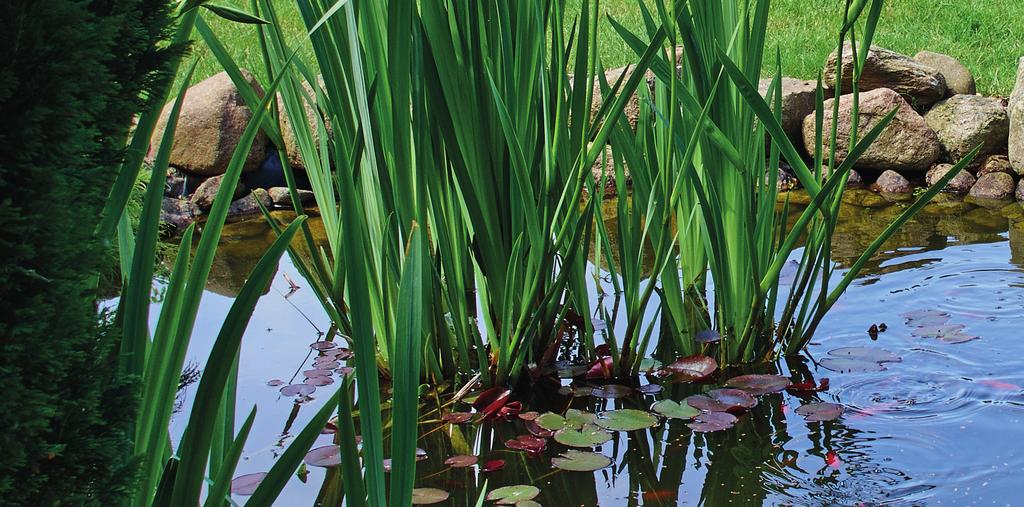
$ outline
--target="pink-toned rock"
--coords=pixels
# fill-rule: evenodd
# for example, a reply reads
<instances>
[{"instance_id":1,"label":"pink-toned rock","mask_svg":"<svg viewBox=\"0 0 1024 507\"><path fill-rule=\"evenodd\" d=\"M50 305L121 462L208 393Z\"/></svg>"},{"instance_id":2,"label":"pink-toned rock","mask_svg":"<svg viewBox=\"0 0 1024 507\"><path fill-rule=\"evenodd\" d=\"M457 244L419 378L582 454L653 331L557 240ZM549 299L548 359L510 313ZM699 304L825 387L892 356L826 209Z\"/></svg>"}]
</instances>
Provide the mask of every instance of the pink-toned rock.
<instances>
[{"instance_id":1,"label":"pink-toned rock","mask_svg":"<svg viewBox=\"0 0 1024 507\"><path fill-rule=\"evenodd\" d=\"M980 177L970 191L970 196L981 199L1004 199L1013 195L1016 187L1014 179L1010 174L999 172L984 175Z\"/></svg>"},{"instance_id":2,"label":"pink-toned rock","mask_svg":"<svg viewBox=\"0 0 1024 507\"><path fill-rule=\"evenodd\" d=\"M940 71L902 54L877 46L871 46L865 61L859 84L860 91L866 91L882 88L889 88L906 97L918 108L924 109L945 97L947 88L944 76ZM851 43L846 43L843 48L842 61L842 93L848 93L852 91L851 79L853 74L853 56ZM833 51L826 63L823 76L824 82L835 88L838 51ZM858 46L858 51L864 50Z\"/></svg>"},{"instance_id":3,"label":"pink-toned rock","mask_svg":"<svg viewBox=\"0 0 1024 507\"><path fill-rule=\"evenodd\" d=\"M936 163L941 153L941 147L937 136L920 115L895 91L883 87L860 94L859 139L891 111L898 108L898 112L893 120L855 164L858 168L880 170L891 170L908 173L924 173ZM840 97L837 149L837 162L842 163L849 151L853 94ZM815 119L813 113L804 119L803 132L804 141L809 153L815 142ZM831 125L833 98L824 102L824 125ZM829 129L825 129L823 140L827 147L829 141Z\"/></svg>"},{"instance_id":4,"label":"pink-toned rock","mask_svg":"<svg viewBox=\"0 0 1024 507\"><path fill-rule=\"evenodd\" d=\"M1012 165L1006 155L994 155L987 157L975 175L980 176L995 172L1001 172L1012 175L1016 175Z\"/></svg>"},{"instance_id":5,"label":"pink-toned rock","mask_svg":"<svg viewBox=\"0 0 1024 507\"><path fill-rule=\"evenodd\" d=\"M960 195L967 194L975 184L976 180L972 174L966 170L961 170L948 182L943 191ZM926 173L926 183L930 186L934 185L954 167L952 164L937 164Z\"/></svg>"}]
</instances>

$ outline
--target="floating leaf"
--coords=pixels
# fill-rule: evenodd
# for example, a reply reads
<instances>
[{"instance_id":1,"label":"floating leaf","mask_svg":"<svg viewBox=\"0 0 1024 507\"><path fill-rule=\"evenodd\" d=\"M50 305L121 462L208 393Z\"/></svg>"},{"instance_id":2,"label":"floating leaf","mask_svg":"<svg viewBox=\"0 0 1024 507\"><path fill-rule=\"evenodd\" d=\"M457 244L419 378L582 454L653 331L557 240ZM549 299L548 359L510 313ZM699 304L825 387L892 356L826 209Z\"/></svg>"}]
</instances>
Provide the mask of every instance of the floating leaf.
<instances>
[{"instance_id":1,"label":"floating leaf","mask_svg":"<svg viewBox=\"0 0 1024 507\"><path fill-rule=\"evenodd\" d=\"M493 490L487 494L486 499L490 501L496 501L496 505L517 505L521 502L531 500L540 494L540 489L531 485L516 485L501 487Z\"/></svg>"},{"instance_id":2,"label":"floating leaf","mask_svg":"<svg viewBox=\"0 0 1024 507\"><path fill-rule=\"evenodd\" d=\"M274 387L283 385L284 383L282 380L278 379L272 379L267 382L268 387L269 386Z\"/></svg>"},{"instance_id":3,"label":"floating leaf","mask_svg":"<svg viewBox=\"0 0 1024 507\"><path fill-rule=\"evenodd\" d=\"M263 479L267 476L267 472L258 472L239 476L234 478L231 482L231 493L244 496L252 495Z\"/></svg>"},{"instance_id":4,"label":"floating leaf","mask_svg":"<svg viewBox=\"0 0 1024 507\"><path fill-rule=\"evenodd\" d=\"M717 331L710 329L706 329L697 332L694 336L694 341L700 343L713 343L718 342L722 339L720 335Z\"/></svg>"},{"instance_id":5,"label":"floating leaf","mask_svg":"<svg viewBox=\"0 0 1024 507\"><path fill-rule=\"evenodd\" d=\"M303 383L311 386L318 387L329 385L334 383L334 380L330 377L311 377L305 379Z\"/></svg>"},{"instance_id":6,"label":"floating leaf","mask_svg":"<svg viewBox=\"0 0 1024 507\"><path fill-rule=\"evenodd\" d=\"M573 450L569 450L557 457L552 458L552 466L559 469L568 471L591 472L608 466L613 462L610 458L598 453Z\"/></svg>"},{"instance_id":7,"label":"floating leaf","mask_svg":"<svg viewBox=\"0 0 1024 507\"><path fill-rule=\"evenodd\" d=\"M958 344L967 342L975 340L979 338L978 336L970 335L957 331L957 332L950 334L939 336L937 340L950 344Z\"/></svg>"},{"instance_id":8,"label":"floating leaf","mask_svg":"<svg viewBox=\"0 0 1024 507\"><path fill-rule=\"evenodd\" d=\"M733 415L727 412L706 412L699 415L690 423L687 426L693 430L699 432L708 432L721 431L730 428L735 425L738 419Z\"/></svg>"},{"instance_id":9,"label":"floating leaf","mask_svg":"<svg viewBox=\"0 0 1024 507\"><path fill-rule=\"evenodd\" d=\"M339 445L327 445L310 450L305 456L303 461L310 466L323 467L334 467L340 465L341 461L341 453Z\"/></svg>"},{"instance_id":10,"label":"floating leaf","mask_svg":"<svg viewBox=\"0 0 1024 507\"><path fill-rule=\"evenodd\" d=\"M580 429L586 424L594 422L596 417L594 414L570 408L566 412L565 416L550 412L541 415L534 421L542 428L552 431L556 431L565 428Z\"/></svg>"},{"instance_id":11,"label":"floating leaf","mask_svg":"<svg viewBox=\"0 0 1024 507\"><path fill-rule=\"evenodd\" d=\"M303 372L304 376L308 378L317 377L328 377L332 376L334 372L330 369L315 369L311 370L307 370Z\"/></svg>"},{"instance_id":12,"label":"floating leaf","mask_svg":"<svg viewBox=\"0 0 1024 507\"><path fill-rule=\"evenodd\" d=\"M414 488L412 491L412 505L424 505L435 504L446 501L449 497L449 492L435 488Z\"/></svg>"},{"instance_id":13,"label":"floating leaf","mask_svg":"<svg viewBox=\"0 0 1024 507\"><path fill-rule=\"evenodd\" d=\"M613 378L613 359L610 357L603 357L593 362L588 368L586 374L586 378L591 380L598 379L606 379Z\"/></svg>"},{"instance_id":14,"label":"floating leaf","mask_svg":"<svg viewBox=\"0 0 1024 507\"><path fill-rule=\"evenodd\" d=\"M508 403L511 392L508 388L497 386L486 390L479 394L471 405L482 414L486 418L494 416L504 405Z\"/></svg>"},{"instance_id":15,"label":"floating leaf","mask_svg":"<svg viewBox=\"0 0 1024 507\"><path fill-rule=\"evenodd\" d=\"M900 362L902 358L887 350L878 348L860 347L843 347L828 351L829 355L882 363L887 362Z\"/></svg>"},{"instance_id":16,"label":"floating leaf","mask_svg":"<svg viewBox=\"0 0 1024 507\"><path fill-rule=\"evenodd\" d=\"M602 387L593 388L591 395L598 398L609 399L619 399L631 395L633 391L632 387L614 384L609 384Z\"/></svg>"},{"instance_id":17,"label":"floating leaf","mask_svg":"<svg viewBox=\"0 0 1024 507\"><path fill-rule=\"evenodd\" d=\"M662 391L664 387L659 384L649 383L651 384L645 384L636 390L644 394L656 394Z\"/></svg>"},{"instance_id":18,"label":"floating leaf","mask_svg":"<svg viewBox=\"0 0 1024 507\"><path fill-rule=\"evenodd\" d=\"M554 434L554 438L557 442L567 446L574 447L591 448L602 444L612 439L612 434L600 427L592 424L587 424L581 429L566 428L559 430Z\"/></svg>"},{"instance_id":19,"label":"floating leaf","mask_svg":"<svg viewBox=\"0 0 1024 507\"><path fill-rule=\"evenodd\" d=\"M593 388L588 386L581 386L577 387L569 386L562 386L558 391L558 393L564 396L582 397L586 397L592 395Z\"/></svg>"},{"instance_id":20,"label":"floating leaf","mask_svg":"<svg viewBox=\"0 0 1024 507\"><path fill-rule=\"evenodd\" d=\"M727 386L741 389L754 396L780 392L790 385L789 379L780 375L766 374L751 374L735 377L729 380L724 384Z\"/></svg>"},{"instance_id":21,"label":"floating leaf","mask_svg":"<svg viewBox=\"0 0 1024 507\"><path fill-rule=\"evenodd\" d=\"M505 444L507 448L515 450L521 450L533 454L539 453L546 447L547 441L546 439L532 435L521 435L513 439L507 440Z\"/></svg>"},{"instance_id":22,"label":"floating leaf","mask_svg":"<svg viewBox=\"0 0 1024 507\"><path fill-rule=\"evenodd\" d=\"M553 436L554 432L553 430L549 430L541 427L534 421L525 421L524 426L530 434L541 437L546 438Z\"/></svg>"},{"instance_id":23,"label":"floating leaf","mask_svg":"<svg viewBox=\"0 0 1024 507\"><path fill-rule=\"evenodd\" d=\"M313 386L304 384L291 384L281 388L280 393L285 396L289 397L300 396L307 396L312 394L317 389Z\"/></svg>"},{"instance_id":24,"label":"floating leaf","mask_svg":"<svg viewBox=\"0 0 1024 507\"><path fill-rule=\"evenodd\" d=\"M694 355L678 359L663 368L673 374L675 379L679 381L697 381L706 378L716 371L718 367L717 363L714 358L702 355Z\"/></svg>"},{"instance_id":25,"label":"floating leaf","mask_svg":"<svg viewBox=\"0 0 1024 507\"><path fill-rule=\"evenodd\" d=\"M652 405L651 409L655 412L665 417L677 419L691 419L699 414L701 411L686 403L679 403L673 400L666 399L657 402Z\"/></svg>"},{"instance_id":26,"label":"floating leaf","mask_svg":"<svg viewBox=\"0 0 1024 507\"><path fill-rule=\"evenodd\" d=\"M338 361L332 359L334 358L321 358L327 360L315 360L313 363L314 368L321 370L332 370L340 367L341 363Z\"/></svg>"},{"instance_id":27,"label":"floating leaf","mask_svg":"<svg viewBox=\"0 0 1024 507\"><path fill-rule=\"evenodd\" d=\"M337 344L331 341L318 341L310 344L310 348L314 350L321 351L325 351L336 348Z\"/></svg>"},{"instance_id":28,"label":"floating leaf","mask_svg":"<svg viewBox=\"0 0 1024 507\"><path fill-rule=\"evenodd\" d=\"M951 317L949 313L936 310L916 310L900 315L906 320L908 325L918 327L935 326L947 323Z\"/></svg>"},{"instance_id":29,"label":"floating leaf","mask_svg":"<svg viewBox=\"0 0 1024 507\"><path fill-rule=\"evenodd\" d=\"M819 402L817 403L812 403L798 407L795 411L797 414L803 416L806 421L811 422L816 422L831 421L837 419L843 414L845 407L841 405L827 402Z\"/></svg>"},{"instance_id":30,"label":"floating leaf","mask_svg":"<svg viewBox=\"0 0 1024 507\"><path fill-rule=\"evenodd\" d=\"M474 465L478 462L478 457L470 455L457 455L447 458L443 463L454 468L462 468Z\"/></svg>"},{"instance_id":31,"label":"floating leaf","mask_svg":"<svg viewBox=\"0 0 1024 507\"><path fill-rule=\"evenodd\" d=\"M609 430L618 431L634 431L656 426L659 421L657 417L650 413L645 411L633 409L619 409L599 412L595 421L597 425Z\"/></svg>"},{"instance_id":32,"label":"floating leaf","mask_svg":"<svg viewBox=\"0 0 1024 507\"><path fill-rule=\"evenodd\" d=\"M523 412L518 414L518 418L525 421L532 421L537 419L541 415L535 411L529 411L527 412Z\"/></svg>"},{"instance_id":33,"label":"floating leaf","mask_svg":"<svg viewBox=\"0 0 1024 507\"><path fill-rule=\"evenodd\" d=\"M347 348L338 348L323 352L324 357L333 357L337 360L345 360L350 358L353 356L353 352Z\"/></svg>"},{"instance_id":34,"label":"floating leaf","mask_svg":"<svg viewBox=\"0 0 1024 507\"><path fill-rule=\"evenodd\" d=\"M957 334L965 328L966 326L962 324L945 324L941 325L935 325L920 327L911 331L911 335L918 337L924 337L941 339L945 336Z\"/></svg>"},{"instance_id":35,"label":"floating leaf","mask_svg":"<svg viewBox=\"0 0 1024 507\"><path fill-rule=\"evenodd\" d=\"M744 412L757 405L757 401L753 396L745 391L738 389L716 389L708 392L706 395L696 395L688 397L685 401L690 406L700 410L711 412L728 412L736 414Z\"/></svg>"},{"instance_id":36,"label":"floating leaf","mask_svg":"<svg viewBox=\"0 0 1024 507\"><path fill-rule=\"evenodd\" d=\"M442 416L440 420L453 424L457 424L464 423L468 421L472 418L472 414L467 412L452 412Z\"/></svg>"},{"instance_id":37,"label":"floating leaf","mask_svg":"<svg viewBox=\"0 0 1024 507\"><path fill-rule=\"evenodd\" d=\"M496 459L487 461L483 464L481 468L481 472L487 473L497 471L503 469L505 466L505 461L501 459Z\"/></svg>"},{"instance_id":38,"label":"floating leaf","mask_svg":"<svg viewBox=\"0 0 1024 507\"><path fill-rule=\"evenodd\" d=\"M823 367L832 371L845 373L856 372L883 371L887 369L882 363L851 358L841 357L827 357L820 360L819 364Z\"/></svg>"}]
</instances>

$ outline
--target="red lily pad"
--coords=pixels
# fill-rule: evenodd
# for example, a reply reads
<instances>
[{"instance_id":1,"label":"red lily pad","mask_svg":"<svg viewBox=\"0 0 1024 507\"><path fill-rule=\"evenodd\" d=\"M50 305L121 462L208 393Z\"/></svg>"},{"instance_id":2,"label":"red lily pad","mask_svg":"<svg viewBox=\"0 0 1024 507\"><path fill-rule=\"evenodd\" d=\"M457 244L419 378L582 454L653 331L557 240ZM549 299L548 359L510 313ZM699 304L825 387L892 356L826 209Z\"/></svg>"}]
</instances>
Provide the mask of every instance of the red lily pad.
<instances>
[{"instance_id":1,"label":"red lily pad","mask_svg":"<svg viewBox=\"0 0 1024 507\"><path fill-rule=\"evenodd\" d=\"M441 420L452 424L457 424L464 423L468 421L472 418L472 414L467 412L453 412L445 414L441 418Z\"/></svg>"},{"instance_id":2,"label":"red lily pad","mask_svg":"<svg viewBox=\"0 0 1024 507\"><path fill-rule=\"evenodd\" d=\"M611 465L612 460L606 456L598 453L573 450L569 450L557 457L552 458L552 466L559 469L569 471L592 472Z\"/></svg>"},{"instance_id":3,"label":"red lily pad","mask_svg":"<svg viewBox=\"0 0 1024 507\"><path fill-rule=\"evenodd\" d=\"M303 383L310 386L319 387L329 385L334 383L334 380L330 377L325 377L321 376L319 377L310 377L305 379Z\"/></svg>"},{"instance_id":4,"label":"red lily pad","mask_svg":"<svg viewBox=\"0 0 1024 507\"><path fill-rule=\"evenodd\" d=\"M236 495L247 496L252 495L265 477L267 476L267 472L261 472L257 473L254 473L242 475L234 478L231 483L231 493Z\"/></svg>"},{"instance_id":5,"label":"red lily pad","mask_svg":"<svg viewBox=\"0 0 1024 507\"><path fill-rule=\"evenodd\" d=\"M793 383L785 389L788 391L797 393L800 392L816 392L827 391L829 387L829 378L825 377L820 380L819 384L815 384L813 380L797 383Z\"/></svg>"},{"instance_id":6,"label":"red lily pad","mask_svg":"<svg viewBox=\"0 0 1024 507\"><path fill-rule=\"evenodd\" d=\"M721 338L720 334L716 331L712 329L707 329L696 332L694 336L694 341L700 343L712 343L719 342Z\"/></svg>"},{"instance_id":7,"label":"red lily pad","mask_svg":"<svg viewBox=\"0 0 1024 507\"><path fill-rule=\"evenodd\" d=\"M738 420L735 416L727 412L704 412L693 419L695 420L687 425L694 431L699 432L712 432L725 430L733 427Z\"/></svg>"},{"instance_id":8,"label":"red lily pad","mask_svg":"<svg viewBox=\"0 0 1024 507\"><path fill-rule=\"evenodd\" d=\"M532 421L537 419L540 415L540 413L535 411L530 411L526 412L518 413L518 418L525 421Z\"/></svg>"},{"instance_id":9,"label":"red lily pad","mask_svg":"<svg viewBox=\"0 0 1024 507\"><path fill-rule=\"evenodd\" d=\"M547 440L543 438L532 435L520 435L514 439L510 439L505 442L507 448L515 450L521 450L533 454L541 453L547 444Z\"/></svg>"},{"instance_id":10,"label":"red lily pad","mask_svg":"<svg viewBox=\"0 0 1024 507\"><path fill-rule=\"evenodd\" d=\"M427 505L440 503L446 501L450 496L448 492L437 488L414 488L412 491L412 499L411 503L414 505Z\"/></svg>"},{"instance_id":11,"label":"red lily pad","mask_svg":"<svg viewBox=\"0 0 1024 507\"><path fill-rule=\"evenodd\" d=\"M812 403L798 407L795 411L797 414L803 416L806 422L818 422L831 421L839 418L846 409L843 405L825 402Z\"/></svg>"},{"instance_id":12,"label":"red lily pad","mask_svg":"<svg viewBox=\"0 0 1024 507\"><path fill-rule=\"evenodd\" d=\"M503 469L505 466L505 461L501 459L487 460L481 467L481 472L487 473L497 471Z\"/></svg>"},{"instance_id":13,"label":"red lily pad","mask_svg":"<svg viewBox=\"0 0 1024 507\"><path fill-rule=\"evenodd\" d=\"M340 465L341 461L341 455L340 446L336 445L327 445L310 450L305 456L303 461L309 466L326 467L334 467Z\"/></svg>"},{"instance_id":14,"label":"red lily pad","mask_svg":"<svg viewBox=\"0 0 1024 507\"><path fill-rule=\"evenodd\" d=\"M608 379L613 378L613 359L610 357L602 357L591 364L588 368L586 375L586 379Z\"/></svg>"},{"instance_id":15,"label":"red lily pad","mask_svg":"<svg viewBox=\"0 0 1024 507\"><path fill-rule=\"evenodd\" d=\"M444 462L444 464L454 468L463 468L475 465L478 461L478 457L470 455L457 455L447 458Z\"/></svg>"},{"instance_id":16,"label":"red lily pad","mask_svg":"<svg viewBox=\"0 0 1024 507\"><path fill-rule=\"evenodd\" d=\"M330 369L314 369L310 370L303 371L304 376L308 378L315 377L328 377L332 376L334 372Z\"/></svg>"},{"instance_id":17,"label":"red lily pad","mask_svg":"<svg viewBox=\"0 0 1024 507\"><path fill-rule=\"evenodd\" d=\"M353 356L353 352L349 349L340 347L335 349L327 351L323 351L324 357L333 357L337 360L345 360L350 358Z\"/></svg>"},{"instance_id":18,"label":"red lily pad","mask_svg":"<svg viewBox=\"0 0 1024 507\"><path fill-rule=\"evenodd\" d=\"M627 386L615 384L608 384L608 385L593 388L591 395L598 398L609 399L619 399L630 395L634 392L632 388Z\"/></svg>"},{"instance_id":19,"label":"red lily pad","mask_svg":"<svg viewBox=\"0 0 1024 507\"><path fill-rule=\"evenodd\" d=\"M486 390L478 395L471 405L486 418L493 417L503 407L509 402L509 398L511 394L511 390L501 386L497 386Z\"/></svg>"},{"instance_id":20,"label":"red lily pad","mask_svg":"<svg viewBox=\"0 0 1024 507\"><path fill-rule=\"evenodd\" d=\"M318 341L310 344L310 348L314 350L321 351L325 351L336 348L337 344L331 341Z\"/></svg>"},{"instance_id":21,"label":"red lily pad","mask_svg":"<svg viewBox=\"0 0 1024 507\"><path fill-rule=\"evenodd\" d=\"M780 392L790 385L789 379L780 375L766 374L750 374L732 378L725 382L726 386L743 390L754 396Z\"/></svg>"},{"instance_id":22,"label":"red lily pad","mask_svg":"<svg viewBox=\"0 0 1024 507\"><path fill-rule=\"evenodd\" d=\"M524 426L530 434L540 437L544 438L548 438L554 435L555 431L546 429L538 425L537 420L531 421L525 421Z\"/></svg>"},{"instance_id":23,"label":"red lily pad","mask_svg":"<svg viewBox=\"0 0 1024 507\"><path fill-rule=\"evenodd\" d=\"M741 389L732 389L724 388L722 389L715 389L707 393L708 396L718 402L728 407L725 411L735 414L744 412L752 408L757 405L757 401L752 395Z\"/></svg>"},{"instance_id":24,"label":"red lily pad","mask_svg":"<svg viewBox=\"0 0 1024 507\"><path fill-rule=\"evenodd\" d=\"M702 355L694 355L678 359L663 368L673 374L673 378L678 381L698 381L707 378L719 368L714 358Z\"/></svg>"},{"instance_id":25,"label":"red lily pad","mask_svg":"<svg viewBox=\"0 0 1024 507\"><path fill-rule=\"evenodd\" d=\"M313 364L314 368L321 370L333 370L341 366L341 362L334 360L331 358L325 357L314 361ZM325 359L327 360L320 360Z\"/></svg>"},{"instance_id":26,"label":"red lily pad","mask_svg":"<svg viewBox=\"0 0 1024 507\"><path fill-rule=\"evenodd\" d=\"M313 386L304 384L291 384L281 388L280 393L284 396L290 397L311 395L317 389Z\"/></svg>"}]
</instances>

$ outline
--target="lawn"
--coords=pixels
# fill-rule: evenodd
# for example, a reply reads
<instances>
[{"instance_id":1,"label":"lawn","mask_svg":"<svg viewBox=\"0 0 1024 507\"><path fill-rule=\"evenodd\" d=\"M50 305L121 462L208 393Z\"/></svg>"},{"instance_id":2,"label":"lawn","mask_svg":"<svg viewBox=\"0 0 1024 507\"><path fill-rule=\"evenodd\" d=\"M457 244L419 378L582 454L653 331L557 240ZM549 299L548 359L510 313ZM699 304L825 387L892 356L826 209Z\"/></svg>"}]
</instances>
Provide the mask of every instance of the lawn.
<instances>
[{"instance_id":1,"label":"lawn","mask_svg":"<svg viewBox=\"0 0 1024 507\"><path fill-rule=\"evenodd\" d=\"M979 93L1007 96L1013 88L1017 59L1024 54L1024 0L987 0L981 3L962 0L887 0L876 40L877 44L911 55L921 50L932 50L959 58L976 76ZM773 0L767 48L780 51L784 75L809 79L815 78L835 41L837 22L843 4L842 0ZM261 69L260 52L251 27L222 21L206 14L222 40L249 69ZM622 66L634 60L634 56L607 22L603 22L602 58L606 67ZM640 30L642 23L636 0L604 0L602 9L631 29ZM274 0L284 30L299 39L302 25L292 0ZM194 48L194 54L203 57L196 74L200 79L219 71L219 65L199 41ZM248 0L229 0L224 3L246 8Z\"/></svg>"}]
</instances>

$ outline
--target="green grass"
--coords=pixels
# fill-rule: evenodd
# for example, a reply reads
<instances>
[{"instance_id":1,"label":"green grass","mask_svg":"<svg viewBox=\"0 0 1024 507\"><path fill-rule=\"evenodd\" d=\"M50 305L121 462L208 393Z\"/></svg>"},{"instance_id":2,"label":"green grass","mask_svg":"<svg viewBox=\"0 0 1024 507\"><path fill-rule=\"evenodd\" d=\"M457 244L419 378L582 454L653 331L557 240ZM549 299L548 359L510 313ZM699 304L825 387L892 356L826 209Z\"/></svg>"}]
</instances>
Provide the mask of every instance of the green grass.
<instances>
[{"instance_id":1,"label":"green grass","mask_svg":"<svg viewBox=\"0 0 1024 507\"><path fill-rule=\"evenodd\" d=\"M889 0L885 5L875 43L909 55L922 50L930 50L951 55L961 60L976 76L979 93L1007 96L1013 88L1017 60L1024 52L1024 2L1017 0L989 0L985 2L969 2L962 0ZM771 55L777 47L781 53L783 71L787 76L814 79L835 41L834 19L842 15L840 0L773 0L765 51ZM204 15L241 66L256 71L262 68L258 46L253 43L253 28L221 20L214 16ZM606 67L616 67L632 63L634 54L603 19L599 41L602 60ZM611 15L632 30L641 30L641 21L635 0L603 0L600 10ZM289 37L297 37L303 26L292 0L275 0L283 30ZM201 79L220 71L219 65L201 43L194 46L194 54L203 56L197 69L197 77ZM226 0L222 3L247 9L248 0ZM302 56L311 59L311 51Z\"/></svg>"}]
</instances>

